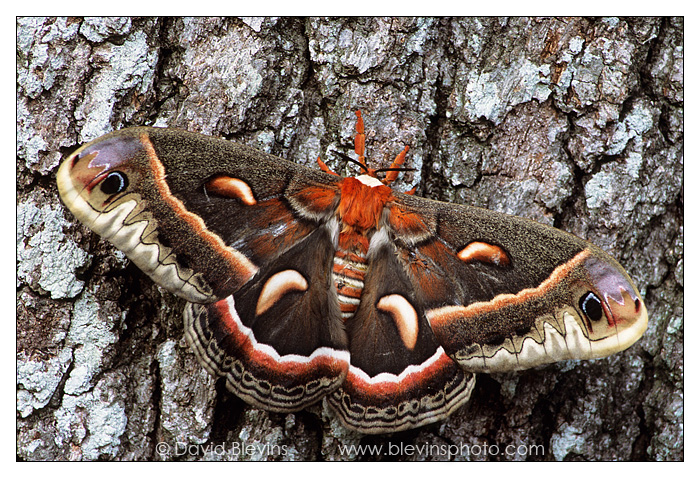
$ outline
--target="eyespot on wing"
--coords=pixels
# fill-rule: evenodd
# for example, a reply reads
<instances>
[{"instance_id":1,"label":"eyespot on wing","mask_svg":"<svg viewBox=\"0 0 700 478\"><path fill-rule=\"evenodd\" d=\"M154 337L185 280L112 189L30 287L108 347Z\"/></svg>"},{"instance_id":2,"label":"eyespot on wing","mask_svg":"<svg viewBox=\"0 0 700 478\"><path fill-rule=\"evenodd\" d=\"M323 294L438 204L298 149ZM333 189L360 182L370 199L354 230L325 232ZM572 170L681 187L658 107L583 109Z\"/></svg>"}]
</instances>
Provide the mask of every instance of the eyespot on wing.
<instances>
[{"instance_id":1,"label":"eyespot on wing","mask_svg":"<svg viewBox=\"0 0 700 478\"><path fill-rule=\"evenodd\" d=\"M625 271L616 263L599 254L593 253L583 262L583 266L589 278L592 290L586 292L580 296L578 306L581 312L588 321L588 325L591 331L592 348L596 356L603 356L626 349L639 339L646 330L648 323L648 315L647 310L639 292Z\"/></svg>"},{"instance_id":2,"label":"eyespot on wing","mask_svg":"<svg viewBox=\"0 0 700 478\"><path fill-rule=\"evenodd\" d=\"M133 176L141 176L142 169L138 166L140 158L145 157L145 150L135 130L130 129L115 132L101 137L81 147L65 160L59 168L57 179L60 195L72 211L78 204L80 198L96 211L103 211L117 195L129 192L138 178Z\"/></svg>"}]
</instances>

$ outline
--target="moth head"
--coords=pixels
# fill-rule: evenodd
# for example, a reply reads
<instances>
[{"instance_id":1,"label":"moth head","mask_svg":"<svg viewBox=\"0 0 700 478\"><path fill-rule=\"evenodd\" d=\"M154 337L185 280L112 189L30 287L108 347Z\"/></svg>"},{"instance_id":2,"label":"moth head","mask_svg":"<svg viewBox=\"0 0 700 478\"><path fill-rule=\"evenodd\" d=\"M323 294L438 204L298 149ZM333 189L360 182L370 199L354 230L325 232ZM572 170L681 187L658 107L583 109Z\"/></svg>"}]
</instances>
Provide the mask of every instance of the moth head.
<instances>
[{"instance_id":1,"label":"moth head","mask_svg":"<svg viewBox=\"0 0 700 478\"><path fill-rule=\"evenodd\" d=\"M332 152L345 161L359 166L363 174L357 177L364 184L371 187L383 185L389 185L395 181L398 177L399 172L404 171L416 171L412 168L402 167L410 146L405 146L403 150L396 156L390 167L375 169L368 166L365 154L365 142L364 123L362 117L361 111L357 110L355 113L357 117L355 143L355 149L358 159L356 160L341 152L334 151ZM319 157L317 161L322 171L338 176L338 174L332 171ZM414 188L406 193L412 195L416 188ZM380 178L380 172L384 177Z\"/></svg>"}]
</instances>

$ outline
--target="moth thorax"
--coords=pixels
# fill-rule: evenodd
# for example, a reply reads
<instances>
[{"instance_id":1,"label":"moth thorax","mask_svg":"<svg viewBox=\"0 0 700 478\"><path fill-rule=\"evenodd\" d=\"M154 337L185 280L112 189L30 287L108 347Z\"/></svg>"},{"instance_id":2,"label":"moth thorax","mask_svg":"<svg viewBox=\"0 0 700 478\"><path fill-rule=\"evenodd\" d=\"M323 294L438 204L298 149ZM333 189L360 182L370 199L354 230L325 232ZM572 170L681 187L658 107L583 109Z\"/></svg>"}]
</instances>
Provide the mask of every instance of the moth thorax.
<instances>
[{"instance_id":1,"label":"moth thorax","mask_svg":"<svg viewBox=\"0 0 700 478\"><path fill-rule=\"evenodd\" d=\"M333 265L333 277L341 313L343 320L347 320L353 316L357 310L364 285L364 279L367 268L367 262L365 254L339 250L335 253Z\"/></svg>"}]
</instances>

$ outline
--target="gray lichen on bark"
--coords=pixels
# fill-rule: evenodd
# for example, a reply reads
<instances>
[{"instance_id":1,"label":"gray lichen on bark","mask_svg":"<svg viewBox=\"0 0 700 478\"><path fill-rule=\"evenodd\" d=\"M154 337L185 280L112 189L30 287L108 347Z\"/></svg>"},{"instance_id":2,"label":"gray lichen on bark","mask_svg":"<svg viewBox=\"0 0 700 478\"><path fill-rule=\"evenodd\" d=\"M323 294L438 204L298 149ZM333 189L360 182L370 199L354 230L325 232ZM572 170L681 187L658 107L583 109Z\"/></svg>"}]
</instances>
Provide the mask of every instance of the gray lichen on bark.
<instances>
[{"instance_id":1,"label":"gray lichen on bark","mask_svg":"<svg viewBox=\"0 0 700 478\"><path fill-rule=\"evenodd\" d=\"M227 18L18 18L17 27L17 457L34 460L676 460L683 459L683 19L673 18ZM342 428L323 404L288 416L247 407L204 372L182 339L182 302L157 288L121 255L74 220L59 201L54 179L60 159L83 142L113 129L140 124L176 127L227 137L307 165L320 155L338 172L353 174L331 151L351 152L357 108L364 112L370 160L385 166L408 143L411 172L403 175L398 186L405 191L418 184L418 195L485 207L529 217L585 237L617 257L639 286L649 310L650 327L640 342L624 353L596 361L562 363L520 373L480 376L471 401L443 423L390 436L362 436ZM350 445L379 445L381 452L351 450ZM399 455L388 455L391 446L403 445Z\"/></svg>"}]
</instances>

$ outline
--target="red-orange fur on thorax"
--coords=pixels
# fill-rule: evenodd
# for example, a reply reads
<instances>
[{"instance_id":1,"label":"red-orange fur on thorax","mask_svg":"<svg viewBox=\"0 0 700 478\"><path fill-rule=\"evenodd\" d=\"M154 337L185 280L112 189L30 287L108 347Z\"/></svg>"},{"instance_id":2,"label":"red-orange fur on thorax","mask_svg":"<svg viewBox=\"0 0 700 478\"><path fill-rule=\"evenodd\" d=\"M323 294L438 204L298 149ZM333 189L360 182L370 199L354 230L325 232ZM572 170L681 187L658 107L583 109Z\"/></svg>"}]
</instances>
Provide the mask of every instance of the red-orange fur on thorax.
<instances>
[{"instance_id":1,"label":"red-orange fur on thorax","mask_svg":"<svg viewBox=\"0 0 700 478\"><path fill-rule=\"evenodd\" d=\"M339 182L341 197L338 212L342 221L348 225L361 230L366 230L377 226L383 209L392 197L392 189L384 185L372 187L365 185L357 179L352 177L347 177Z\"/></svg>"},{"instance_id":2,"label":"red-orange fur on thorax","mask_svg":"<svg viewBox=\"0 0 700 478\"><path fill-rule=\"evenodd\" d=\"M342 223L340 238L340 247L348 251L356 244L363 253L368 250L368 235L372 230L377 228L385 206L393 197L392 189L384 185L372 187L365 185L357 179L352 177L341 180L338 184L341 195L340 202L337 212L338 216Z\"/></svg>"},{"instance_id":3,"label":"red-orange fur on thorax","mask_svg":"<svg viewBox=\"0 0 700 478\"><path fill-rule=\"evenodd\" d=\"M393 198L392 189L386 185L397 179L398 171L394 170L388 172L381 185L368 186L356 178L344 178L337 183L340 194L340 201L336 213L342 224L339 236L339 245L342 250L349 251L355 251L363 255L367 253L369 245L369 238L372 232L377 229L385 207ZM358 162L366 172L367 177L377 178L377 171L367 166L365 159L365 143L364 124L360 110L355 112L357 117L355 143L355 152L358 156ZM390 168L398 168L404 163L406 154L409 148L407 145L402 152L396 157ZM416 218L406 216L395 220L405 227L409 228L415 228ZM330 203L329 196L323 194L317 199L318 192L309 193L310 202L323 201L323 206ZM319 157L317 161L322 171L338 176ZM407 193L412 195L415 188Z\"/></svg>"}]
</instances>

